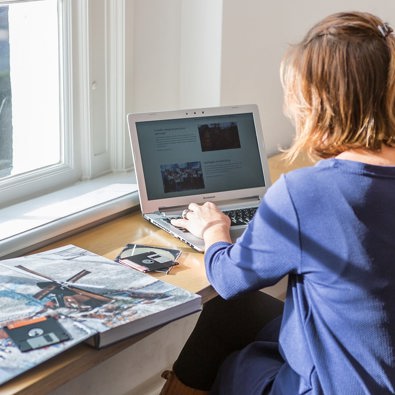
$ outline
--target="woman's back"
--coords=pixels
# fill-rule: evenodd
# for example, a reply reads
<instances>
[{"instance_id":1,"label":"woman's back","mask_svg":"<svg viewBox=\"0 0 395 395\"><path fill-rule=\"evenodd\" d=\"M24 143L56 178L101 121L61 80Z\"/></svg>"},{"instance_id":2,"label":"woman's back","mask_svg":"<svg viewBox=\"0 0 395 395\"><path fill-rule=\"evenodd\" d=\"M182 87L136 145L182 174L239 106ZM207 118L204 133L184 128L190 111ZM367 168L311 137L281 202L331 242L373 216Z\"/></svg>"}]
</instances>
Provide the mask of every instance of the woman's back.
<instances>
[{"instance_id":1,"label":"woman's back","mask_svg":"<svg viewBox=\"0 0 395 395\"><path fill-rule=\"evenodd\" d=\"M313 388L326 394L357 393L385 394L395 392L395 307L392 302L395 298L395 245L393 238L395 231L395 211L391 202L395 193L395 167L376 166L345 160L332 159L320 162L316 167L291 173L285 177L285 183L296 213L297 223L292 225L299 229L301 259L297 273L290 275L290 303L286 302L281 337L281 343L287 360L292 369L312 382ZM282 380L280 373L276 380Z\"/></svg>"}]
</instances>

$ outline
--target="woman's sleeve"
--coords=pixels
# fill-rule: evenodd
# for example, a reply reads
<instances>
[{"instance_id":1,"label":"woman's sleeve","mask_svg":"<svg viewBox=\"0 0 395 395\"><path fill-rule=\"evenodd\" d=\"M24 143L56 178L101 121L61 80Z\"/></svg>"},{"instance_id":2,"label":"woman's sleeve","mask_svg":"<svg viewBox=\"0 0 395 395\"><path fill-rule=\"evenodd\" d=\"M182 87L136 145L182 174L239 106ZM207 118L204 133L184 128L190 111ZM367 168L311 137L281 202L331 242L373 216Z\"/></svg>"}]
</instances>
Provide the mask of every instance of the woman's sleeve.
<instances>
[{"instance_id":1,"label":"woman's sleeve","mask_svg":"<svg viewBox=\"0 0 395 395\"><path fill-rule=\"evenodd\" d=\"M222 242L216 243L207 250L205 256L206 273L210 282L219 294L224 298L229 298L250 290L256 290L274 284L287 274L293 272L298 273L301 259L298 221L296 212L286 185L286 180L283 175L266 193L253 220L251 221L243 235L233 244Z\"/></svg>"}]
</instances>

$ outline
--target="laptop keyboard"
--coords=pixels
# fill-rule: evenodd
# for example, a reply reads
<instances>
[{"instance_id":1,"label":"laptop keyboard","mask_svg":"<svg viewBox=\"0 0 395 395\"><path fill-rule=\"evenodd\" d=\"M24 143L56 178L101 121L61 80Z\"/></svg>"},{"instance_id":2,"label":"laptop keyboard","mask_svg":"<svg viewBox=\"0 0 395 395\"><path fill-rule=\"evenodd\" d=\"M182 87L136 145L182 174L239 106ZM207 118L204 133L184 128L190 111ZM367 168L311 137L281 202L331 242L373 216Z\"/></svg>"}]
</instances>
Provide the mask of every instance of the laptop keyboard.
<instances>
[{"instance_id":1,"label":"laptop keyboard","mask_svg":"<svg viewBox=\"0 0 395 395\"><path fill-rule=\"evenodd\" d=\"M242 225L246 225L252 219L254 215L257 210L257 206L252 208L248 208L232 210L222 211L225 213L224 214L228 215L231 220L231 226Z\"/></svg>"},{"instance_id":2,"label":"laptop keyboard","mask_svg":"<svg viewBox=\"0 0 395 395\"><path fill-rule=\"evenodd\" d=\"M231 210L224 210L223 213L227 215L228 215L231 220L231 226L242 225L246 225L253 217L257 210L257 206L252 208L246 208ZM163 218L168 222L170 222L170 218ZM174 219L177 217L172 217Z\"/></svg>"}]
</instances>

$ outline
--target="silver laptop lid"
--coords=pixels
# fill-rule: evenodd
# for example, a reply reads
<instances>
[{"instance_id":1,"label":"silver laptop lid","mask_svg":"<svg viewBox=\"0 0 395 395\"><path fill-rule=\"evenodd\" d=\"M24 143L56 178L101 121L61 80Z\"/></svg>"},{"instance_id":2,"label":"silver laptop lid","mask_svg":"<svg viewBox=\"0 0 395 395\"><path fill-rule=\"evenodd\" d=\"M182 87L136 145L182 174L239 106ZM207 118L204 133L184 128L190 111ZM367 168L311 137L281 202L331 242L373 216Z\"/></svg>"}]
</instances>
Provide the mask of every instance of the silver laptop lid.
<instances>
[{"instance_id":1,"label":"silver laptop lid","mask_svg":"<svg viewBox=\"0 0 395 395\"><path fill-rule=\"evenodd\" d=\"M177 207L185 207L191 202L202 203L209 200L218 203L256 198L260 199L270 184L270 179L258 109L256 105L232 106L148 113L128 114L128 123L139 193L141 208L143 214L159 211L167 211Z\"/></svg>"}]
</instances>

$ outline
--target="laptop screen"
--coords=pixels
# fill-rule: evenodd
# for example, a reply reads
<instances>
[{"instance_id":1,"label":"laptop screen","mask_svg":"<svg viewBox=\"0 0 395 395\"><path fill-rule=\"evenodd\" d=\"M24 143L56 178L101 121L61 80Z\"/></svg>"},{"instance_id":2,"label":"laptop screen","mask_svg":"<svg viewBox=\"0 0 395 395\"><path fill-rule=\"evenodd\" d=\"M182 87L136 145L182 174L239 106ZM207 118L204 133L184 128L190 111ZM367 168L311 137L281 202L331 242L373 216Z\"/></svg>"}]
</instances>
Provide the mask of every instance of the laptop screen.
<instances>
[{"instance_id":1,"label":"laptop screen","mask_svg":"<svg viewBox=\"0 0 395 395\"><path fill-rule=\"evenodd\" d=\"M254 120L253 113L247 112L237 114L201 116L184 118L146 121L136 121L136 125L138 143L148 200L164 199L183 196L198 195L261 187L265 186L265 178L263 173Z\"/></svg>"}]
</instances>

